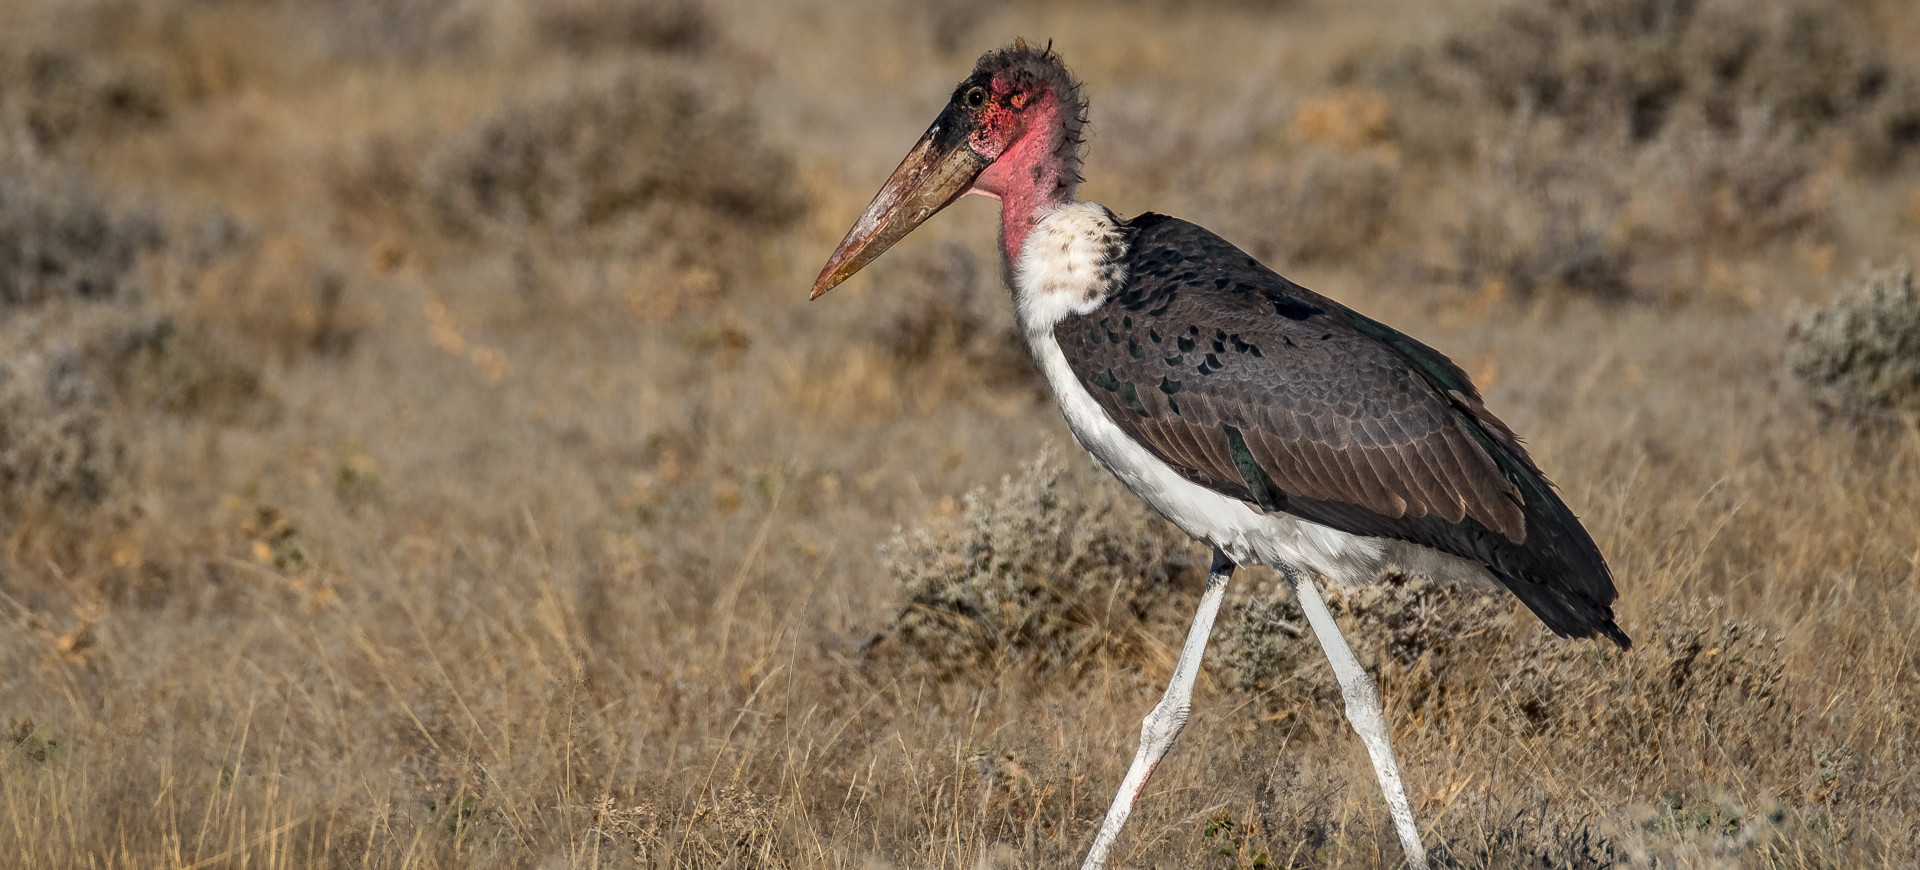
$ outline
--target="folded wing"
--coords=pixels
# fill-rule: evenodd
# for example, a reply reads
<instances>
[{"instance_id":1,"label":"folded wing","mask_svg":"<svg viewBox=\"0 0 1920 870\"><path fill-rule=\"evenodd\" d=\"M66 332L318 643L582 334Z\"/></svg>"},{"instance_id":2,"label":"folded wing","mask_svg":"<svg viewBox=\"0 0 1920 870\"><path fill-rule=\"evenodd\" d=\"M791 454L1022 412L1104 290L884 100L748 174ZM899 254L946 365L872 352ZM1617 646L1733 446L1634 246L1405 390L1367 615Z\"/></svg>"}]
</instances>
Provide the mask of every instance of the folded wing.
<instances>
[{"instance_id":1,"label":"folded wing","mask_svg":"<svg viewBox=\"0 0 1920 870\"><path fill-rule=\"evenodd\" d=\"M1352 533L1410 541L1481 562L1558 633L1577 636L1605 635L1625 645L1609 606L1616 596L1609 571L1593 542L1507 427L1485 409L1466 375L1436 350L1286 280L1221 238L1191 223L1152 214L1133 219L1126 287L1101 308L1056 323L1053 335L1084 386L1119 427L1188 479L1220 493Z\"/></svg>"}]
</instances>

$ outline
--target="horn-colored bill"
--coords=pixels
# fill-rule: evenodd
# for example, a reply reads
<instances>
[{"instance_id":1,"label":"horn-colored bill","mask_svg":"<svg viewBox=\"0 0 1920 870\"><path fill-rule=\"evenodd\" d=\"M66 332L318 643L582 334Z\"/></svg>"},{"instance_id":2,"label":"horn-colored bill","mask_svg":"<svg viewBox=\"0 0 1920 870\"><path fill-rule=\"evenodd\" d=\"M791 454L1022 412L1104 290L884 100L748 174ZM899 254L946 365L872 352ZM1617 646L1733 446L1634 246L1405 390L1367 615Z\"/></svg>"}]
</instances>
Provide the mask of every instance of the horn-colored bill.
<instances>
[{"instance_id":1,"label":"horn-colored bill","mask_svg":"<svg viewBox=\"0 0 1920 870\"><path fill-rule=\"evenodd\" d=\"M968 148L964 138L947 147L937 142L941 130L937 122L916 144L849 231L813 285L809 299L816 299L847 279L939 211L960 197L991 161Z\"/></svg>"}]
</instances>

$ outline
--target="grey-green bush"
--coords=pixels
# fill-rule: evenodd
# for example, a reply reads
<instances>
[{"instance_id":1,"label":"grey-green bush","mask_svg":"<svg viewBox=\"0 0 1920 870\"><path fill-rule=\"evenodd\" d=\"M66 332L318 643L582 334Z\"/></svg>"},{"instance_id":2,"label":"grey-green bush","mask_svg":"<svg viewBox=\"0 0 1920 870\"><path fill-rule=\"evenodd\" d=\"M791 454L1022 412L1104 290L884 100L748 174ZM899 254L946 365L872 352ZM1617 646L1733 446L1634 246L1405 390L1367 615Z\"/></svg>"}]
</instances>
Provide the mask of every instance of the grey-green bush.
<instances>
[{"instance_id":1,"label":"grey-green bush","mask_svg":"<svg viewBox=\"0 0 1920 870\"><path fill-rule=\"evenodd\" d=\"M884 545L885 563L906 602L876 643L876 649L903 645L945 677L978 667L990 674L1009 663L1025 663L1041 670L1087 667L1103 659L1137 657L1149 635L1177 638L1189 613L1181 605L1180 580L1196 580L1202 571L1185 536L1108 484L1095 487L1067 484L1060 461L1048 450L994 489L978 488L965 496L958 516L900 532Z\"/></svg>"},{"instance_id":2,"label":"grey-green bush","mask_svg":"<svg viewBox=\"0 0 1920 870\"><path fill-rule=\"evenodd\" d=\"M1786 358L1788 371L1813 389L1816 402L1829 412L1867 420L1920 412L1920 297L1910 265L1867 271L1857 291L1801 318L1789 331Z\"/></svg>"},{"instance_id":3,"label":"grey-green bush","mask_svg":"<svg viewBox=\"0 0 1920 870\"><path fill-rule=\"evenodd\" d=\"M136 268L142 255L159 247L164 237L156 220L138 211L115 207L83 176L23 149L9 148L0 141L0 306L33 304L55 299L121 299L136 292Z\"/></svg>"}]
</instances>

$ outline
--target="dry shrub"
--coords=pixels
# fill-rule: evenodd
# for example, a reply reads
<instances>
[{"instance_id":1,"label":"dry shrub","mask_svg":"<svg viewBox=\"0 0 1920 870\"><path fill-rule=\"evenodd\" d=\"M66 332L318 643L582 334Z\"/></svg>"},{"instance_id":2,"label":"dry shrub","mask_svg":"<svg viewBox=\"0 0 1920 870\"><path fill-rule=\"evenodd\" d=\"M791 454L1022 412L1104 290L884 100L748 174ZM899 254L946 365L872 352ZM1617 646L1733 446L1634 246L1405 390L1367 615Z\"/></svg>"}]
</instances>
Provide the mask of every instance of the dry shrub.
<instances>
[{"instance_id":1,"label":"dry shrub","mask_svg":"<svg viewBox=\"0 0 1920 870\"><path fill-rule=\"evenodd\" d=\"M1231 237L1248 239L1250 252L1269 262L1293 265L1352 259L1375 244L1391 215L1401 183L1398 154L1379 148L1309 147L1277 164L1219 184L1221 188L1215 195L1232 219L1225 229Z\"/></svg>"},{"instance_id":2,"label":"dry shrub","mask_svg":"<svg viewBox=\"0 0 1920 870\"><path fill-rule=\"evenodd\" d=\"M1006 309L1004 294L987 285L999 279L983 269L978 257L965 244L949 243L878 265L876 279L884 288L874 320L880 323L878 341L896 360L917 365L953 359L991 385L1025 384L1039 388L1038 374L1025 349L1025 341Z\"/></svg>"},{"instance_id":3,"label":"dry shrub","mask_svg":"<svg viewBox=\"0 0 1920 870\"><path fill-rule=\"evenodd\" d=\"M1620 832L1624 855L1642 866L1795 867L1833 867L1847 864L1837 846L1832 818L1820 808L1779 801L1751 806L1721 791L1669 795L1655 807L1640 809L1637 829Z\"/></svg>"},{"instance_id":4,"label":"dry shrub","mask_svg":"<svg viewBox=\"0 0 1920 870\"><path fill-rule=\"evenodd\" d=\"M89 177L59 161L38 157L29 150L0 148L0 306L38 306L53 303L109 303L130 311L145 305L179 305L192 320L230 336L232 346L252 350L255 358L345 351L373 316L354 291L361 282L358 273L287 238L264 239L228 215L213 210L182 220L161 221L157 209L112 204ZM197 356L218 370L228 363L211 361L227 351L203 351L211 333L188 331L176 336L169 324L161 341L182 340L169 365ZM121 327L136 331L149 325ZM203 384L197 375L187 382Z\"/></svg>"},{"instance_id":5,"label":"dry shrub","mask_svg":"<svg viewBox=\"0 0 1920 870\"><path fill-rule=\"evenodd\" d=\"M39 148L52 152L70 152L166 129L174 118L220 86L232 84L229 49L190 25L191 19L217 4L175 0L135 3L124 0L17 0L7 6L7 28L0 40L0 124L18 124Z\"/></svg>"},{"instance_id":6,"label":"dry shrub","mask_svg":"<svg viewBox=\"0 0 1920 870\"><path fill-rule=\"evenodd\" d=\"M284 360L315 356L335 356L352 351L359 337L379 318L373 297L379 289L378 276L335 253L289 235L263 238L244 237L201 261L184 249L171 254L185 311L241 357L252 360Z\"/></svg>"},{"instance_id":7,"label":"dry shrub","mask_svg":"<svg viewBox=\"0 0 1920 870\"><path fill-rule=\"evenodd\" d=\"M1808 714L1788 691L1783 637L1749 622L1726 619L1714 604L1666 615L1638 629L1634 650L1552 637L1503 593L1437 583L1422 577L1388 574L1372 585L1328 591L1328 604L1365 668L1375 677L1390 708L1410 711L1416 735L1501 732L1472 740L1580 746L1591 777L1657 782L1673 768L1757 770L1796 757L1827 773L1810 773L1807 791L1753 807L1718 792L1687 791L1668 794L1659 805L1616 817L1578 816L1567 806L1523 797L1470 794L1446 810L1456 836L1437 850L1462 866L1610 866L1700 854L1743 866L1836 848L1823 806L1850 753L1801 728ZM1290 587L1280 583L1229 614L1213 668L1229 691L1260 696L1255 717L1292 731L1348 739L1341 697ZM1311 841L1324 821L1307 814L1277 826L1296 841ZM1402 758L1430 750L1416 738L1402 737ZM1478 761L1470 748L1450 763Z\"/></svg>"},{"instance_id":8,"label":"dry shrub","mask_svg":"<svg viewBox=\"0 0 1920 870\"><path fill-rule=\"evenodd\" d=\"M763 243L791 225L805 207L788 153L760 139L757 123L721 85L642 66L606 78L572 83L542 98L520 101L451 133L376 131L341 152L328 171L337 228L375 244L377 267L392 269L416 255L430 267L455 262L496 273L523 296L556 286L606 286L610 275L647 287L666 284L663 271L687 291L730 287L728 279L761 268ZM705 297L701 292L662 292L669 308Z\"/></svg>"},{"instance_id":9,"label":"dry shrub","mask_svg":"<svg viewBox=\"0 0 1920 870\"><path fill-rule=\"evenodd\" d=\"M479 239L510 237L530 231L550 233L594 232L637 219L652 233L703 233L718 225L765 229L787 226L802 210L789 157L761 143L753 117L686 81L651 72L630 72L603 84L573 87L551 97L506 109L464 133L428 166L424 185L435 216L447 231Z\"/></svg>"},{"instance_id":10,"label":"dry shrub","mask_svg":"<svg viewBox=\"0 0 1920 870\"><path fill-rule=\"evenodd\" d=\"M1698 290L1703 263L1719 258L1754 255L1782 239L1826 239L1833 234L1831 185L1825 183L1812 140L1779 127L1760 114L1750 114L1728 138L1702 134L1699 127L1678 128L1648 146L1626 145L1617 140L1569 138L1568 128L1557 122L1518 118L1509 139L1478 152L1468 172L1447 180L1446 195L1461 206L1457 213L1431 223L1439 238L1433 263L1442 277L1463 286L1500 291L1522 299L1562 292L1609 301L1662 298L1650 289L1687 294Z\"/></svg>"},{"instance_id":11,"label":"dry shrub","mask_svg":"<svg viewBox=\"0 0 1920 870\"><path fill-rule=\"evenodd\" d=\"M183 310L161 313L174 305L162 276L199 274L240 244L229 221L210 221L167 232L149 210L114 207L95 187L92 179L65 165L18 149L0 152L0 311L0 366L0 520L12 548L40 547L40 554L66 561L77 552L111 546L115 531L133 516L135 466L122 433L141 428L153 413L207 418L221 424L263 421L275 410L256 366L234 353L227 342Z\"/></svg>"},{"instance_id":12,"label":"dry shrub","mask_svg":"<svg viewBox=\"0 0 1920 870\"><path fill-rule=\"evenodd\" d=\"M893 537L883 548L885 562L907 603L873 644L878 651L900 646L944 677L979 671L990 675L1013 663L1043 671L1094 667L1098 662L1139 661L1144 651L1162 643L1161 632L1179 621L1176 590L1200 574L1184 537L1128 497L1106 488L1096 497L1084 500L1073 493L1050 449L1029 463L1018 476L1005 477L997 490L976 489L965 497L956 517L921 525Z\"/></svg>"},{"instance_id":13,"label":"dry shrub","mask_svg":"<svg viewBox=\"0 0 1920 870\"><path fill-rule=\"evenodd\" d=\"M1701 867L1710 868L1846 866L1832 857L1838 853L1830 819L1820 808L1773 801L1753 806L1715 789L1669 794L1657 804L1626 808L1623 812L1573 815L1551 805L1544 794L1523 794L1509 802L1477 794L1458 799L1452 809L1457 817L1474 820L1458 827L1470 829L1433 846L1436 860L1449 867L1615 868L1620 867Z\"/></svg>"},{"instance_id":14,"label":"dry shrub","mask_svg":"<svg viewBox=\"0 0 1920 870\"><path fill-rule=\"evenodd\" d=\"M233 24L265 4L187 0L15 0L6 6L6 29L0 33L0 124L18 124L39 148L56 153L88 153L103 146L109 149L132 136L165 135L173 120L253 77L272 55L259 52L257 35Z\"/></svg>"},{"instance_id":15,"label":"dry shrub","mask_svg":"<svg viewBox=\"0 0 1920 870\"><path fill-rule=\"evenodd\" d=\"M170 119L176 96L163 67L140 58L111 53L77 51L65 46L42 46L23 51L14 56L0 55L0 113L15 114L41 148L56 148L78 139L98 140L156 127Z\"/></svg>"},{"instance_id":16,"label":"dry shrub","mask_svg":"<svg viewBox=\"0 0 1920 870\"><path fill-rule=\"evenodd\" d=\"M922 0L907 5L906 10L913 18L916 28L924 33L928 42L939 52L950 55L961 54L974 49L984 22L992 19L990 14L1006 4L1006 0Z\"/></svg>"},{"instance_id":17,"label":"dry shrub","mask_svg":"<svg viewBox=\"0 0 1920 870\"><path fill-rule=\"evenodd\" d=\"M1832 175L1849 166L1887 171L1920 149L1920 71L1885 50L1856 9L1826 0L1771 0L1757 8L1715 0L1557 0L1512 5L1464 27L1435 47L1340 75L1376 85L1395 97L1399 139L1417 157L1439 168L1440 198L1464 204L1458 213L1408 215L1431 238L1422 257L1443 281L1523 298L1555 293L1619 300L1693 292L1716 261L1754 254L1784 239L1823 240L1836 232L1832 212Z\"/></svg>"},{"instance_id":18,"label":"dry shrub","mask_svg":"<svg viewBox=\"0 0 1920 870\"><path fill-rule=\"evenodd\" d=\"M1920 142L1920 77L1890 55L1855 8L1830 0L1770 0L1759 4L1721 0L1553 0L1546 3L1516 3L1445 41L1434 61L1431 84L1458 99L1489 102L1508 112L1528 111L1565 122L1583 134L1604 137L1624 133L1636 142L1651 142L1677 123L1699 123L1723 136L1737 130L1741 113L1758 106L1791 131L1852 142L1881 164L1900 159Z\"/></svg>"},{"instance_id":19,"label":"dry shrub","mask_svg":"<svg viewBox=\"0 0 1920 870\"><path fill-rule=\"evenodd\" d=\"M289 25L303 32L302 44L318 46L331 56L345 61L417 65L470 53L482 47L490 22L483 6L470 0L334 0L291 7L304 14L291 17Z\"/></svg>"},{"instance_id":20,"label":"dry shrub","mask_svg":"<svg viewBox=\"0 0 1920 870\"><path fill-rule=\"evenodd\" d=\"M51 303L0 332L0 446L0 540L17 553L28 549L71 567L94 564L118 544L118 534L138 520L143 464L129 447L128 432L148 431L161 421L157 415L204 420L216 425L261 425L275 418L279 401L266 389L258 368L235 355L223 340L203 327L138 306L105 306L89 303ZM110 587L118 580L96 578L88 567L86 581L71 589L64 582L44 589L95 590L95 579Z\"/></svg>"},{"instance_id":21,"label":"dry shrub","mask_svg":"<svg viewBox=\"0 0 1920 870\"><path fill-rule=\"evenodd\" d=\"M715 37L715 25L706 7L697 0L555 0L541 5L535 13L535 27L544 39L567 51L580 52L602 49L636 48L658 50L689 50L704 47Z\"/></svg>"},{"instance_id":22,"label":"dry shrub","mask_svg":"<svg viewBox=\"0 0 1920 870\"><path fill-rule=\"evenodd\" d=\"M1261 90L1227 100L1187 121L1169 122L1169 115L1193 110L1169 107L1145 95L1123 91L1097 111L1104 138L1124 143L1112 157L1124 161L1118 173L1133 188L1157 192L1158 209L1195 218L1281 271L1304 265L1359 263L1384 240L1408 182L1399 119L1386 94L1368 88L1336 87L1297 101L1284 98L1281 90Z\"/></svg>"},{"instance_id":23,"label":"dry shrub","mask_svg":"<svg viewBox=\"0 0 1920 870\"><path fill-rule=\"evenodd\" d=\"M1720 758L1748 764L1793 745L1792 734L1798 716L1785 693L1782 638L1754 624L1714 617L1710 611L1665 616L1646 629L1632 653L1620 654L1599 645L1558 641L1541 632L1508 645L1489 667L1490 679L1499 685L1507 725L1525 734L1550 733L1575 735L1611 750L1609 756L1631 765L1634 757L1658 757L1674 743L1692 744L1699 736L1710 733Z\"/></svg>"},{"instance_id":24,"label":"dry shrub","mask_svg":"<svg viewBox=\"0 0 1920 870\"><path fill-rule=\"evenodd\" d=\"M1670 766L1704 762L1757 770L1778 752L1812 757L1833 748L1797 739L1802 718L1784 684L1785 660L1780 638L1753 624L1727 619L1715 609L1667 615L1640 629L1635 650L1553 637L1502 592L1439 583L1424 577L1389 571L1372 585L1328 589L1328 602L1358 656L1395 709L1408 710L1427 730L1494 729L1518 740L1577 741L1628 778L1660 777ZM887 565L910 602L875 643L879 650L895 645L942 677L999 671L1016 664L1051 672L1101 659L1138 660L1141 650L1177 637L1189 614L1177 580L1200 573L1174 531L1133 504L1094 506L1064 498L1059 470L1045 456L995 491L970 493L956 518L899 535L885 547ZM1229 612L1208 666L1227 690L1258 699L1249 708L1261 722L1291 722L1324 737L1345 735L1340 692L1289 586L1277 583ZM1555 818L1555 835L1509 831L1490 845L1542 855L1627 848L1621 831L1589 830L1578 820ZM1719 845L1759 849L1764 838L1744 834ZM994 754L978 762L996 776L1009 761ZM1019 788L1013 790L996 798L1016 806Z\"/></svg>"},{"instance_id":25,"label":"dry shrub","mask_svg":"<svg viewBox=\"0 0 1920 870\"><path fill-rule=\"evenodd\" d=\"M1756 753L1787 738L1761 725L1791 722L1792 716L1781 710L1783 661L1778 639L1751 624L1671 615L1644 631L1630 654L1605 645L1555 638L1514 607L1505 593L1439 583L1423 577L1389 573L1372 585L1329 589L1328 602L1359 658L1395 706L1415 710L1420 718L1446 717L1457 707L1471 716L1483 705L1486 681L1498 686L1503 721L1522 734L1557 733L1617 744L1617 758L1634 758L1633 747L1657 747L1676 720L1695 728L1723 729L1722 747ZM1338 689L1320 669L1300 670L1320 658L1319 648L1289 586L1282 584L1238 609L1229 621L1218 666L1228 687L1251 693L1275 691L1297 677L1303 681L1296 692L1276 692L1272 707L1339 698Z\"/></svg>"},{"instance_id":26,"label":"dry shrub","mask_svg":"<svg viewBox=\"0 0 1920 870\"><path fill-rule=\"evenodd\" d=\"M56 299L102 300L127 298L136 292L141 257L159 248L165 239L156 220L141 212L112 206L89 180L75 172L21 150L0 149L0 305L34 304Z\"/></svg>"},{"instance_id":27,"label":"dry shrub","mask_svg":"<svg viewBox=\"0 0 1920 870\"><path fill-rule=\"evenodd\" d=\"M1643 157L1638 187L1668 190L1666 197L1650 197L1662 213L1646 219L1652 243L1663 244L1672 253L1685 255L1689 246L1709 246L1726 251L1756 251L1776 240L1831 236L1829 185L1823 183L1820 142L1808 134L1777 123L1776 117L1756 108L1744 114L1734 126L1714 136L1677 134L1663 139Z\"/></svg>"},{"instance_id":28,"label":"dry shrub","mask_svg":"<svg viewBox=\"0 0 1920 870\"><path fill-rule=\"evenodd\" d=\"M1756 117L1731 139L1675 133L1645 148L1601 140L1568 139L1564 126L1520 119L1511 139L1478 152L1467 172L1447 178L1442 190L1459 209L1425 225L1432 237L1428 264L1438 276L1455 284L1524 299L1564 293L1609 301L1650 300L1698 290L1706 263L1729 257L1752 255L1783 239L1823 240L1833 234L1831 186L1825 184L1812 143Z\"/></svg>"},{"instance_id":29,"label":"dry shrub","mask_svg":"<svg viewBox=\"0 0 1920 870\"><path fill-rule=\"evenodd\" d=\"M142 314L115 328L106 329L90 338L83 352L118 396L136 408L157 410L173 414L206 416L225 422L258 421L273 412L258 369L239 360L218 336L196 325L181 326L174 317Z\"/></svg>"},{"instance_id":30,"label":"dry shrub","mask_svg":"<svg viewBox=\"0 0 1920 870\"><path fill-rule=\"evenodd\" d=\"M688 50L705 47L716 36L712 17L700 0L549 0L527 5L524 16L501 14L513 8L480 0L336 0L309 5L288 19L290 27L320 36L316 43L333 59L361 63L425 66L440 62L484 60L510 52L519 26L550 48L578 54L603 49Z\"/></svg>"},{"instance_id":31,"label":"dry shrub","mask_svg":"<svg viewBox=\"0 0 1920 870\"><path fill-rule=\"evenodd\" d=\"M1326 598L1357 656L1395 705L1427 710L1445 705L1451 686L1443 679L1448 669L1462 659L1475 660L1481 656L1480 646L1505 636L1512 603L1496 593L1390 571L1372 584L1350 588L1326 587ZM1262 697L1265 711L1313 718L1340 709L1339 688L1317 663L1325 658L1289 584L1275 582L1232 611L1222 631L1221 651L1213 665L1227 688Z\"/></svg>"},{"instance_id":32,"label":"dry shrub","mask_svg":"<svg viewBox=\"0 0 1920 870\"><path fill-rule=\"evenodd\" d=\"M12 534L22 523L45 519L81 523L93 516L124 483L129 469L127 453L117 425L105 410L103 398L87 379L82 360L76 353L17 353L19 347L7 347L6 362L0 364L0 530Z\"/></svg>"},{"instance_id":33,"label":"dry shrub","mask_svg":"<svg viewBox=\"0 0 1920 870\"><path fill-rule=\"evenodd\" d=\"M1541 157L1519 164L1480 166L1470 182L1463 179L1455 185L1460 211L1452 223L1443 222L1444 251L1440 260L1442 275L1460 285L1526 299L1553 290L1611 300L1622 300L1633 294L1634 239L1619 219L1630 195L1625 185L1606 164L1575 156Z\"/></svg>"},{"instance_id":34,"label":"dry shrub","mask_svg":"<svg viewBox=\"0 0 1920 870\"><path fill-rule=\"evenodd\" d=\"M1320 695L1321 687L1293 681L1320 654L1313 631L1289 588L1283 583L1274 583L1231 610L1218 631L1217 650L1206 661L1227 689L1262 698L1262 711L1271 713L1293 709L1308 709L1310 705L1338 698L1337 687L1332 695ZM1338 600L1336 591L1330 601Z\"/></svg>"},{"instance_id":35,"label":"dry shrub","mask_svg":"<svg viewBox=\"0 0 1920 870\"><path fill-rule=\"evenodd\" d=\"M78 348L53 334L63 322L57 315L68 306L139 299L138 266L143 256L162 244L158 224L147 216L114 209L85 177L37 157L29 150L0 148L0 310L7 313L0 332L0 521L9 533L42 518L82 522L104 504L127 475L126 449L106 408L108 395Z\"/></svg>"},{"instance_id":36,"label":"dry shrub","mask_svg":"<svg viewBox=\"0 0 1920 870\"><path fill-rule=\"evenodd\" d=\"M1835 301L1829 308L1808 313L1789 329L1786 353L1787 370L1815 391L1816 402L1826 411L1862 419L1920 413L1920 298L1910 266L1903 264L1888 269L1867 271L1856 294Z\"/></svg>"},{"instance_id":37,"label":"dry shrub","mask_svg":"<svg viewBox=\"0 0 1920 870\"><path fill-rule=\"evenodd\" d=\"M324 169L338 229L345 235L364 238L403 237L437 230L439 225L431 213L423 186L421 153L426 148L414 137L405 140L393 134L376 132L332 155Z\"/></svg>"}]
</instances>

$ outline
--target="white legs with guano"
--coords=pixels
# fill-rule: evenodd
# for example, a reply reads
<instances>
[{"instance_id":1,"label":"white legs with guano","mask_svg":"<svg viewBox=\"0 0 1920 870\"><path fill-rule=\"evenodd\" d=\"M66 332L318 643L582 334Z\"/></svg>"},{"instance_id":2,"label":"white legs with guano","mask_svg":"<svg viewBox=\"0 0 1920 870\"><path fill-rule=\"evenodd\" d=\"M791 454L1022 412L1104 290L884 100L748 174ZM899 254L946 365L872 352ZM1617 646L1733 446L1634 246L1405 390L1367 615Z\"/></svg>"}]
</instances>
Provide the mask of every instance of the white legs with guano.
<instances>
[{"instance_id":1,"label":"white legs with guano","mask_svg":"<svg viewBox=\"0 0 1920 870\"><path fill-rule=\"evenodd\" d=\"M1165 694L1143 722L1140 743L1132 763L1082 865L1082 870L1100 870L1106 866L1108 854L1157 764L1172 746L1188 719L1193 688L1210 633L1236 564L1216 548L1206 587ZM1391 813L1410 870L1427 870L1426 856L1392 752L1386 720L1377 687L1345 641L1312 580L1305 573L1283 568L1331 665L1345 700L1348 719L1366 746Z\"/></svg>"},{"instance_id":2,"label":"white legs with guano","mask_svg":"<svg viewBox=\"0 0 1920 870\"><path fill-rule=\"evenodd\" d=\"M1137 752L1082 866L1082 870L1098 870L1105 867L1107 853L1123 827L1149 776L1172 745L1188 719L1192 692L1211 630L1236 564L1216 548L1206 585L1193 622L1167 689L1160 701L1144 720Z\"/></svg>"},{"instance_id":3,"label":"white legs with guano","mask_svg":"<svg viewBox=\"0 0 1920 870\"><path fill-rule=\"evenodd\" d=\"M1311 578L1304 573L1288 573L1293 576L1296 595L1331 665L1344 697L1349 721L1366 746L1392 817L1409 867L1413 870L1427 870L1426 856L1390 743L1390 732L1376 683L1364 670L1344 638Z\"/></svg>"}]
</instances>

